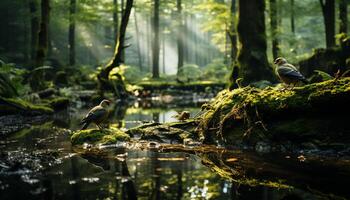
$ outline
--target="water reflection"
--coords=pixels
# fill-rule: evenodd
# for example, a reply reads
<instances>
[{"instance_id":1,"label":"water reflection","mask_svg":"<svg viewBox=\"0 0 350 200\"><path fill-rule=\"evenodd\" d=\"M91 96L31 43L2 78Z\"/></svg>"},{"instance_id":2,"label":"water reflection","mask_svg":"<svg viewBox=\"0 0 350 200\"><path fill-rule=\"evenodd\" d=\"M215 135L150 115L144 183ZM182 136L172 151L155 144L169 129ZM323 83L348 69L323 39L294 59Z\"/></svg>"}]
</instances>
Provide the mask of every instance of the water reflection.
<instances>
[{"instance_id":1,"label":"water reflection","mask_svg":"<svg viewBox=\"0 0 350 200\"><path fill-rule=\"evenodd\" d=\"M270 199L274 200L289 199L322 199L336 197L350 198L347 188L350 182L349 162L343 161L329 161L307 158L306 162L301 162L295 157L280 155L258 154L246 151L230 150L208 146L197 147L191 146L158 144L153 146L146 144L132 144L122 145L112 148L102 148L72 149L69 139L70 130L65 128L75 129L80 128L76 125L87 110L81 110L75 114L67 113L59 114L54 121L19 131L3 141L0 147L0 199ZM171 116L180 111L189 110L192 116L199 112L199 108L140 108L117 105L113 109L110 121L118 124L122 128L128 128L141 124L146 121L162 122L167 121L176 121ZM8 169L10 156L21 161L17 166ZM57 152L59 156L52 160L46 158L47 152ZM21 162L26 159L33 159L33 162ZM38 169L38 165L43 166L43 170Z\"/></svg>"}]
</instances>

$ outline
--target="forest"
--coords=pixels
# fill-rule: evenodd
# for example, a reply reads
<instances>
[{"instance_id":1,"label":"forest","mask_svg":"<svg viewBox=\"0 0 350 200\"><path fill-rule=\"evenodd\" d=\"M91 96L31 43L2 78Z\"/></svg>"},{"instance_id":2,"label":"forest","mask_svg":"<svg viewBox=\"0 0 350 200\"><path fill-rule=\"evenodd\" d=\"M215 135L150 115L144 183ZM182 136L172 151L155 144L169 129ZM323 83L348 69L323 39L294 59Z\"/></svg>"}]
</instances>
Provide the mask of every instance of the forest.
<instances>
[{"instance_id":1,"label":"forest","mask_svg":"<svg viewBox=\"0 0 350 200\"><path fill-rule=\"evenodd\" d=\"M226 199L269 199L274 200L305 199L350 199L348 188L350 181L350 106L350 55L349 0L91 0L0 0L0 199Z\"/></svg>"}]
</instances>

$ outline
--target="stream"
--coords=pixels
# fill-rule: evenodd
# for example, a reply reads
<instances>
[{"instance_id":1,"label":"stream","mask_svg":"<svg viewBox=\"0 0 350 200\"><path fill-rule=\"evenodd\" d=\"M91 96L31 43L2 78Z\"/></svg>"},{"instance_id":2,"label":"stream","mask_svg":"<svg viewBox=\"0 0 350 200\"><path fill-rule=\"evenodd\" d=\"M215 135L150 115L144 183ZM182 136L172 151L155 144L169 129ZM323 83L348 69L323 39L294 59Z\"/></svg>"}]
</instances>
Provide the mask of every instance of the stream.
<instances>
[{"instance_id":1,"label":"stream","mask_svg":"<svg viewBox=\"0 0 350 200\"><path fill-rule=\"evenodd\" d=\"M0 199L142 199L277 199L345 199L350 198L350 160L345 158L340 159L266 152L257 152L247 149L228 149L208 145L194 146L185 146L181 144L161 144L135 141L97 148L88 145L78 148L73 148L70 143L70 133L79 128L79 121L87 112L90 105L68 111L63 111L55 115L52 120L25 128L10 135L0 141ZM114 110L111 121L126 129L149 121L162 122L176 121L171 116L182 110L189 110L192 116L199 112L200 108L196 105L171 107L166 106L141 108L137 103L125 108Z\"/></svg>"}]
</instances>

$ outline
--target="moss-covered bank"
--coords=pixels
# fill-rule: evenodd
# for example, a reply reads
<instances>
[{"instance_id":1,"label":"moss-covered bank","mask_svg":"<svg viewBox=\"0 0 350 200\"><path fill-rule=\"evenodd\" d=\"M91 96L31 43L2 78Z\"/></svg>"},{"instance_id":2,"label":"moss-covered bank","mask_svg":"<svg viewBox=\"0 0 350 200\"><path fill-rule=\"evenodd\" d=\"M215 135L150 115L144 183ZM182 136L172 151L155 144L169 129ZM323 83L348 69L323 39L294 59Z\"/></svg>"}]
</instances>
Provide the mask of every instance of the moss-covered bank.
<instances>
[{"instance_id":1,"label":"moss-covered bank","mask_svg":"<svg viewBox=\"0 0 350 200\"><path fill-rule=\"evenodd\" d=\"M21 114L32 115L47 114L51 114L53 113L53 109L46 105L35 105L29 102L25 101L21 99L8 98L4 98L0 97L0 115L13 114Z\"/></svg>"},{"instance_id":2,"label":"moss-covered bank","mask_svg":"<svg viewBox=\"0 0 350 200\"><path fill-rule=\"evenodd\" d=\"M122 131L116 128L111 127L111 128L103 130L103 131L96 129L79 130L73 133L71 137L71 143L74 145L79 145L84 143L97 144L111 144L115 143L119 141L126 141L130 140L130 136L125 133Z\"/></svg>"},{"instance_id":3,"label":"moss-covered bank","mask_svg":"<svg viewBox=\"0 0 350 200\"><path fill-rule=\"evenodd\" d=\"M277 141L307 142L313 140L326 140L330 143L337 142L350 142L350 129L347 125L350 97L350 78L344 78L339 80L331 80L299 87L289 90L282 91L276 88L269 87L264 89L258 89L250 87L241 88L231 91L225 90L218 94L214 101L203 107L207 110L201 117L200 123L197 130L204 141L210 143L221 139L227 143L233 144L244 141L254 144L260 140Z\"/></svg>"},{"instance_id":4,"label":"moss-covered bank","mask_svg":"<svg viewBox=\"0 0 350 200\"><path fill-rule=\"evenodd\" d=\"M215 99L211 102L202 106L202 113L199 117L182 122L159 124L160 123L146 124L129 130L127 134L134 135L140 135L141 139L154 140L162 142L169 140L176 140L182 143L186 138L195 139L199 139L205 143L214 144L218 142L230 145L245 144L256 146L258 142L276 143L283 144L283 148L289 146L284 144L296 144L302 148L334 149L343 150L349 147L350 141L350 128L347 124L350 107L348 104L350 101L350 78L343 78L338 80L331 80L323 82L306 85L302 87L297 87L291 90L282 90L276 87L268 87L264 89L259 89L251 87L240 88L233 91L225 90L219 93Z\"/></svg>"}]
</instances>

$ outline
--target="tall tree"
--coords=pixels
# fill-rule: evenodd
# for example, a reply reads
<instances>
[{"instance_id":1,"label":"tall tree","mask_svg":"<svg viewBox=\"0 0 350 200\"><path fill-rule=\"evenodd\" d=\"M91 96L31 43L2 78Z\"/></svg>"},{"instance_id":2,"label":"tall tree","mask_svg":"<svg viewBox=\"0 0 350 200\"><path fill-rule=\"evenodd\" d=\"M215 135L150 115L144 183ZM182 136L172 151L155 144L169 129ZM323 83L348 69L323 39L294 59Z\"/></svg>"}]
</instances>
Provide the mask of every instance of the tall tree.
<instances>
[{"instance_id":1,"label":"tall tree","mask_svg":"<svg viewBox=\"0 0 350 200\"><path fill-rule=\"evenodd\" d=\"M75 23L76 5L76 0L70 0L70 4L69 21L69 34L68 38L69 42L69 62L70 66L74 66L75 64Z\"/></svg>"},{"instance_id":2,"label":"tall tree","mask_svg":"<svg viewBox=\"0 0 350 200\"><path fill-rule=\"evenodd\" d=\"M34 63L34 61L36 57L36 50L38 41L39 23L38 12L37 5L37 1L35 0L30 0L29 3L30 18L31 18L30 22L31 30L31 48L30 46L31 52L31 61L32 59L31 65L35 64ZM33 67L35 66L31 66Z\"/></svg>"},{"instance_id":3,"label":"tall tree","mask_svg":"<svg viewBox=\"0 0 350 200\"><path fill-rule=\"evenodd\" d=\"M153 60L152 67L152 77L155 78L159 78L159 53L160 49L159 36L159 0L154 0L154 7L153 26L153 31L154 29L153 37L153 41L152 62Z\"/></svg>"},{"instance_id":4,"label":"tall tree","mask_svg":"<svg viewBox=\"0 0 350 200\"><path fill-rule=\"evenodd\" d=\"M294 35L295 33L295 17L294 4L294 0L290 0L290 17L291 31Z\"/></svg>"},{"instance_id":5,"label":"tall tree","mask_svg":"<svg viewBox=\"0 0 350 200\"><path fill-rule=\"evenodd\" d=\"M278 22L277 9L277 5L276 0L270 0L270 22L271 28L272 46L272 50L273 58L277 58L279 53L279 49L278 32Z\"/></svg>"},{"instance_id":6,"label":"tall tree","mask_svg":"<svg viewBox=\"0 0 350 200\"><path fill-rule=\"evenodd\" d=\"M267 45L266 41L265 24L265 17L264 13L265 9L265 1L257 0L238 0L238 18L237 31L239 40L237 60L237 64L239 76L243 78L243 83L246 84L256 81L265 80L274 80L274 76L268 62L266 53ZM237 67L232 70L231 78L232 77L236 76L237 72ZM236 80L232 78L230 82L234 84Z\"/></svg>"},{"instance_id":7,"label":"tall tree","mask_svg":"<svg viewBox=\"0 0 350 200\"><path fill-rule=\"evenodd\" d=\"M326 47L329 48L334 46L335 44L335 0L319 0L322 10L324 21L326 37Z\"/></svg>"},{"instance_id":8,"label":"tall tree","mask_svg":"<svg viewBox=\"0 0 350 200\"><path fill-rule=\"evenodd\" d=\"M124 12L121 21L119 32L119 36L118 40L115 45L115 49L113 57L110 61L106 66L106 67L101 70L98 76L98 79L100 83L100 91L103 92L103 90L109 83L108 84L109 75L113 68L118 67L124 62L123 58L122 57L122 50L128 47L124 45L124 41L126 33L126 29L128 24L131 11L131 10L133 6L133 0L127 0ZM127 96L125 86L123 83L117 88L116 92L119 97L124 97L126 94ZM118 77L119 80L122 81L121 77Z\"/></svg>"},{"instance_id":9,"label":"tall tree","mask_svg":"<svg viewBox=\"0 0 350 200\"><path fill-rule=\"evenodd\" d=\"M41 18L40 29L38 35L38 44L36 58L36 66L42 66L46 57L48 48L48 34L50 6L50 0L41 0Z\"/></svg>"},{"instance_id":10,"label":"tall tree","mask_svg":"<svg viewBox=\"0 0 350 200\"><path fill-rule=\"evenodd\" d=\"M347 33L347 28L348 30L347 26L348 22L347 16L348 14L347 10L348 0L339 0L339 16L340 22L339 29L339 33Z\"/></svg>"},{"instance_id":11,"label":"tall tree","mask_svg":"<svg viewBox=\"0 0 350 200\"><path fill-rule=\"evenodd\" d=\"M183 34L184 29L183 31L182 8L182 2L181 0L177 0L177 19L178 23L177 34L177 38L178 56L178 68L177 72L179 73L181 68L184 64L184 56L183 39L184 35Z\"/></svg>"},{"instance_id":12,"label":"tall tree","mask_svg":"<svg viewBox=\"0 0 350 200\"><path fill-rule=\"evenodd\" d=\"M113 21L114 35L114 39L116 43L119 37L118 36L118 29L119 25L117 24L119 24L118 13L118 2L117 0L113 0L114 9L113 10Z\"/></svg>"},{"instance_id":13,"label":"tall tree","mask_svg":"<svg viewBox=\"0 0 350 200\"><path fill-rule=\"evenodd\" d=\"M230 10L231 16L230 29L228 32L229 37L231 42L231 50L230 54L232 66L235 61L237 52L237 38L235 18L236 14L236 0L231 0L231 5Z\"/></svg>"}]
</instances>

